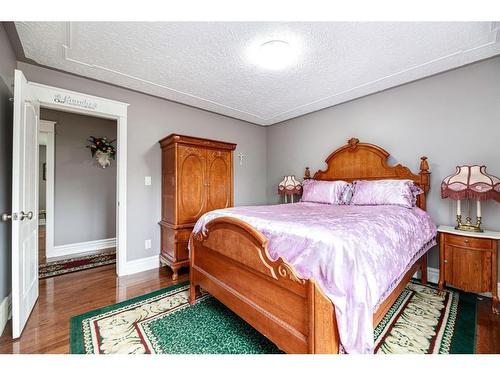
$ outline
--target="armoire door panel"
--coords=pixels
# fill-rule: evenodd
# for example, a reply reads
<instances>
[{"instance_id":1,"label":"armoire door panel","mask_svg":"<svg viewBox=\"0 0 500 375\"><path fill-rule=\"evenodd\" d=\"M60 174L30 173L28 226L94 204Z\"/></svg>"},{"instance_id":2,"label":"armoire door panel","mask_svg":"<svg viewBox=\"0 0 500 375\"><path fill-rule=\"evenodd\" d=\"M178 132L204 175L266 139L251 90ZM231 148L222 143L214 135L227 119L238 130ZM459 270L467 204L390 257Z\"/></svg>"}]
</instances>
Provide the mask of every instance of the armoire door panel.
<instances>
[{"instance_id":1,"label":"armoire door panel","mask_svg":"<svg viewBox=\"0 0 500 375\"><path fill-rule=\"evenodd\" d=\"M209 150L207 153L207 200L206 212L222 208L226 208L231 206L232 189L231 184L232 179L231 176L232 175L231 152L223 151Z\"/></svg>"},{"instance_id":2,"label":"armoire door panel","mask_svg":"<svg viewBox=\"0 0 500 375\"><path fill-rule=\"evenodd\" d=\"M175 186L175 149L172 145L171 147L164 149L162 153L162 215L162 219L173 224L175 220L175 195L176 191Z\"/></svg>"},{"instance_id":3,"label":"armoire door panel","mask_svg":"<svg viewBox=\"0 0 500 375\"><path fill-rule=\"evenodd\" d=\"M206 184L206 149L179 146L178 167L178 224L182 224L195 222L204 211L206 202L205 192Z\"/></svg>"}]
</instances>

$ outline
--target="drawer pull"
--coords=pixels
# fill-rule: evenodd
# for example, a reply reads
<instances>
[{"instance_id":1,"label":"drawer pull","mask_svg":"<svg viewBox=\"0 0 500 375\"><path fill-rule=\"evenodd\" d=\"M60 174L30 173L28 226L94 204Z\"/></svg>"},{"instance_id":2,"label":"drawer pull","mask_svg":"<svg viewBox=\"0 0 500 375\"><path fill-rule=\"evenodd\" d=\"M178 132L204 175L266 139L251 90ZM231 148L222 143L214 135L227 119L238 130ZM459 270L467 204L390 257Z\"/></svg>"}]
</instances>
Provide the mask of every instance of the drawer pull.
<instances>
[{"instance_id":1,"label":"drawer pull","mask_svg":"<svg viewBox=\"0 0 500 375\"><path fill-rule=\"evenodd\" d=\"M447 264L448 262L448 260L444 260L444 263Z\"/></svg>"},{"instance_id":2,"label":"drawer pull","mask_svg":"<svg viewBox=\"0 0 500 375\"><path fill-rule=\"evenodd\" d=\"M468 241L470 240L466 239L465 238L464 243L468 244L470 242Z\"/></svg>"}]
</instances>

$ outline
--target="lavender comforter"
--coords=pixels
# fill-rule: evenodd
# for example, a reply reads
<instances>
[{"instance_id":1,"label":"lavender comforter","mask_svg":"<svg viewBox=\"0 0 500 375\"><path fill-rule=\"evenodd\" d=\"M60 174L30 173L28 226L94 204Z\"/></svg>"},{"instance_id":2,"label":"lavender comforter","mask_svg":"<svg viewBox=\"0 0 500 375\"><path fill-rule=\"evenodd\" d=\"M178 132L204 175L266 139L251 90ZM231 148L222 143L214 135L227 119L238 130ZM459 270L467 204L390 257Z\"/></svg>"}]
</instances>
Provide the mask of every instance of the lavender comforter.
<instances>
[{"instance_id":1,"label":"lavender comforter","mask_svg":"<svg viewBox=\"0 0 500 375\"><path fill-rule=\"evenodd\" d=\"M236 217L248 223L265 235L269 240L268 250L273 261L281 256L292 265L301 278L314 278L334 304L342 347L348 353L373 353L374 346L373 331L373 314L384 299L396 286L404 274L419 258L422 254L435 244L436 227L427 213L419 208L405 208L397 206L366 206L336 205L302 202L300 203L264 206L238 207L212 211L203 215L195 225L194 232L204 231L206 223L215 218L225 216Z\"/></svg>"}]
</instances>

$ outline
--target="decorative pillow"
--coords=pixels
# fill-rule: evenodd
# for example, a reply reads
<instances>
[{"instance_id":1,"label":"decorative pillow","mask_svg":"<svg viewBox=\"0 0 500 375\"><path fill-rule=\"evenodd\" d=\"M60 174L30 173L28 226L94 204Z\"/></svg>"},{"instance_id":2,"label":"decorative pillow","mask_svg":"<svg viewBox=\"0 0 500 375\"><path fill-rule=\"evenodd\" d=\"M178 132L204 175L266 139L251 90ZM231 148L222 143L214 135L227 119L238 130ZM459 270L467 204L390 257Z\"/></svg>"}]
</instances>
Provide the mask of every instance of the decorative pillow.
<instances>
[{"instance_id":1,"label":"decorative pillow","mask_svg":"<svg viewBox=\"0 0 500 375\"><path fill-rule=\"evenodd\" d=\"M417 196L424 193L424 191L416 184L412 181L409 182L411 182L410 187L413 196L412 201L412 206L415 207L416 205L417 200Z\"/></svg>"},{"instance_id":2,"label":"decorative pillow","mask_svg":"<svg viewBox=\"0 0 500 375\"><path fill-rule=\"evenodd\" d=\"M344 181L322 181L318 180L308 179L303 182L303 192L301 200L303 202L311 202L333 204L337 205L341 204L345 204L342 200L342 196L345 189L348 183Z\"/></svg>"},{"instance_id":3,"label":"decorative pillow","mask_svg":"<svg viewBox=\"0 0 500 375\"><path fill-rule=\"evenodd\" d=\"M352 198L350 204L355 205L396 205L410 208L416 205L416 195L420 194L423 191L410 180L389 180L358 180L354 182L354 193Z\"/></svg>"},{"instance_id":4,"label":"decorative pillow","mask_svg":"<svg viewBox=\"0 0 500 375\"><path fill-rule=\"evenodd\" d=\"M341 203L339 204L348 205L349 205L353 195L354 191L354 185L351 183L347 183L347 184L344 189L341 196Z\"/></svg>"}]
</instances>

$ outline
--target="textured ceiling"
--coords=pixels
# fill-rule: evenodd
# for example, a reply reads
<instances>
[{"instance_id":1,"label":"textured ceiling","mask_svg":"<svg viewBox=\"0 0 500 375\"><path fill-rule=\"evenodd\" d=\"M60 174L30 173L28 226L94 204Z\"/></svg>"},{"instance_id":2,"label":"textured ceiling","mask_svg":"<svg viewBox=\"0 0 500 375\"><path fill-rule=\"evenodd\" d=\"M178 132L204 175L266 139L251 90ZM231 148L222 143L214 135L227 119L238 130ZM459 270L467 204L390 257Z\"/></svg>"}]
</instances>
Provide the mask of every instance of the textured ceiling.
<instances>
[{"instance_id":1,"label":"textured ceiling","mask_svg":"<svg viewBox=\"0 0 500 375\"><path fill-rule=\"evenodd\" d=\"M110 83L263 125L272 124L489 57L500 54L500 22L462 22L386 23L342 22L320 23L279 23L245 22L241 23L147 22L15 22L26 57L40 64ZM248 48L272 39L286 40L299 51L293 65L281 70L266 70L254 64L248 57Z\"/></svg>"}]
</instances>

